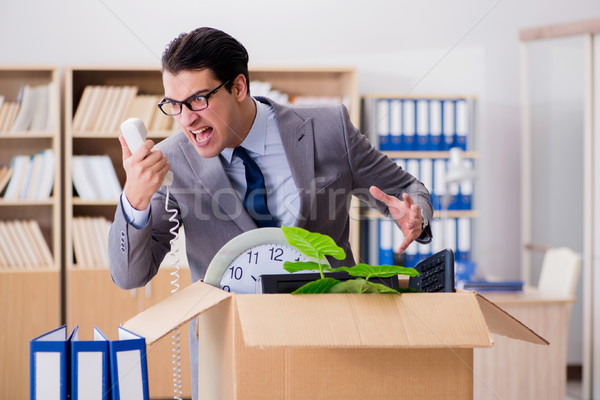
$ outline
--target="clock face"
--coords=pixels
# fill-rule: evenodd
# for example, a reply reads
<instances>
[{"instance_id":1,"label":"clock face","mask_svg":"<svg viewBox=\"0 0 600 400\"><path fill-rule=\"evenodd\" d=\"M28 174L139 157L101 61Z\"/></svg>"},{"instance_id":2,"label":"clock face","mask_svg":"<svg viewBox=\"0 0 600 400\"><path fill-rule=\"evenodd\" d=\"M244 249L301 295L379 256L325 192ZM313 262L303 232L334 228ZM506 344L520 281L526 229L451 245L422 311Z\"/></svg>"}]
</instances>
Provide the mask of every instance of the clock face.
<instances>
[{"instance_id":1,"label":"clock face","mask_svg":"<svg viewBox=\"0 0 600 400\"><path fill-rule=\"evenodd\" d=\"M215 256L211 262L204 277L204 282L230 292L241 293L256 293L256 281L259 276L269 274L282 274L289 273L282 268L285 261L318 261L306 256L294 247L288 244L281 228L261 228L248 231L234 238L224 245ZM321 263L328 263L324 259Z\"/></svg>"},{"instance_id":2,"label":"clock face","mask_svg":"<svg viewBox=\"0 0 600 400\"><path fill-rule=\"evenodd\" d=\"M232 291L238 293L255 293L256 281L260 275L269 274L276 274L289 273L282 268L285 261L308 261L307 257L292 246L273 243L255 245L239 255L229 264L220 281L220 288L226 291Z\"/></svg>"}]
</instances>

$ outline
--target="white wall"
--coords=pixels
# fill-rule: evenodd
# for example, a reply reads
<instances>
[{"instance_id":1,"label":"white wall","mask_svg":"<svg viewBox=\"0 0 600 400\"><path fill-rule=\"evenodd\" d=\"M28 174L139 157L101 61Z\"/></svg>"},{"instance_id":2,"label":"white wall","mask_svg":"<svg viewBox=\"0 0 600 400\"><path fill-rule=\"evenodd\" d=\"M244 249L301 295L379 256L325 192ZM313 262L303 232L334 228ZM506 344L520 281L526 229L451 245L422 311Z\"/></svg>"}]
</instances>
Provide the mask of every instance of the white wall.
<instances>
[{"instance_id":1,"label":"white wall","mask_svg":"<svg viewBox=\"0 0 600 400\"><path fill-rule=\"evenodd\" d=\"M52 1L30 0L2 1L0 8L0 64L55 64L60 66L93 64L118 65L128 64L159 65L159 57L166 44L179 33L201 26L215 26L237 37L249 49L252 65L352 65L357 67L360 93L387 92L430 94L473 94L478 97L477 112L478 148L480 152L477 207L482 214L477 223L478 259L485 270L501 276L516 278L520 276L520 68L518 31L524 28L600 17L600 0L434 0L406 1L374 0L363 2L308 0L293 3L266 0L244 1L176 1L58 0Z\"/></svg>"}]
</instances>

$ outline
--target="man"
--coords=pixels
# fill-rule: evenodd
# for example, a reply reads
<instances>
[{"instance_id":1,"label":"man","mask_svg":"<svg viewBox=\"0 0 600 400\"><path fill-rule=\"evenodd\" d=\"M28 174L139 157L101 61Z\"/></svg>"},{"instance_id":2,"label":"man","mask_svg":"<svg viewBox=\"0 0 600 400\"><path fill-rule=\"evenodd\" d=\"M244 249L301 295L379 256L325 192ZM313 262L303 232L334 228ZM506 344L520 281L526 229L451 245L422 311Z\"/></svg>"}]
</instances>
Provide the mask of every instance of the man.
<instances>
[{"instance_id":1,"label":"man","mask_svg":"<svg viewBox=\"0 0 600 400\"><path fill-rule=\"evenodd\" d=\"M248 71L248 53L239 42L225 33L211 28L200 28L172 40L163 54L162 69L165 97L158 107L178 121L181 130L156 146L149 140L133 155L120 137L127 179L109 236L110 269L113 280L121 288L128 289L143 286L157 273L160 263L170 249L172 223L165 209L166 190L160 184L170 168L175 178L169 190L169 205L179 211L178 219L185 225L187 253L192 281L202 279L211 260L217 251L233 237L259 226L296 226L331 236L347 253L346 261L330 260L333 267L354 264L349 242L349 200L354 194L382 213L393 216L406 238L398 251L403 252L414 239L425 244L432 240L429 223L433 215L428 192L423 185L374 148L350 122L347 111L343 106L313 107L293 107L277 104L266 98L250 97ZM247 195L246 164L253 162L261 168L264 190ZM193 323L190 344L194 396L197 373L197 340Z\"/></svg>"}]
</instances>

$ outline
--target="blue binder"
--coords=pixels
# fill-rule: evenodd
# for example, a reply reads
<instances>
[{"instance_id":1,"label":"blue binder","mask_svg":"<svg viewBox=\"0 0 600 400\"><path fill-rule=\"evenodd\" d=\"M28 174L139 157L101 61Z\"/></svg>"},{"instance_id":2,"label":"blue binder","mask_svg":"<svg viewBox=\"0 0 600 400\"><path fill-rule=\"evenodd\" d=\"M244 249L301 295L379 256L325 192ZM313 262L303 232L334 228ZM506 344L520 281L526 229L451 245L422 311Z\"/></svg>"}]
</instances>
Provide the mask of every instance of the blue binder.
<instances>
[{"instance_id":1,"label":"blue binder","mask_svg":"<svg viewBox=\"0 0 600 400\"><path fill-rule=\"evenodd\" d=\"M67 337L67 329L64 325L29 341L30 343L30 398L33 400L56 399L69 399L70 389L70 381L69 361L70 347L69 345L70 337Z\"/></svg>"},{"instance_id":2,"label":"blue binder","mask_svg":"<svg viewBox=\"0 0 600 400\"><path fill-rule=\"evenodd\" d=\"M403 121L403 146L402 150L406 151L410 151L415 150L417 145L415 137L416 135L416 120L417 116L416 101L411 99L404 99L402 105L403 103L403 115L402 113Z\"/></svg>"},{"instance_id":3,"label":"blue binder","mask_svg":"<svg viewBox=\"0 0 600 400\"><path fill-rule=\"evenodd\" d=\"M110 387L109 348L109 341L101 331L96 327L94 327L94 341L80 341L78 335L78 327L76 326L73 332L71 342L71 399L76 400L97 399L108 400L111 398Z\"/></svg>"},{"instance_id":4,"label":"blue binder","mask_svg":"<svg viewBox=\"0 0 600 400\"><path fill-rule=\"evenodd\" d=\"M395 99L390 101L389 108L389 124L390 136L389 144L390 150L402 150L404 143L404 138L402 133L403 109L401 100Z\"/></svg>"},{"instance_id":5,"label":"blue binder","mask_svg":"<svg viewBox=\"0 0 600 400\"><path fill-rule=\"evenodd\" d=\"M455 104L454 100L442 100L442 118L443 122L442 127L442 134L443 138L442 143L442 150L448 150L454 146L454 140L456 129L455 108Z\"/></svg>"},{"instance_id":6,"label":"blue binder","mask_svg":"<svg viewBox=\"0 0 600 400\"><path fill-rule=\"evenodd\" d=\"M456 124L454 146L458 147L465 151L467 150L467 143L469 128L469 117L468 104L466 99L457 99L455 105Z\"/></svg>"},{"instance_id":7,"label":"blue binder","mask_svg":"<svg viewBox=\"0 0 600 400\"><path fill-rule=\"evenodd\" d=\"M376 133L378 138L379 146L379 150L385 151L394 150L391 143L390 136L390 101L387 99L380 99L376 102L375 125Z\"/></svg>"},{"instance_id":8,"label":"blue binder","mask_svg":"<svg viewBox=\"0 0 600 400\"><path fill-rule=\"evenodd\" d=\"M110 365L110 370L112 389L112 400L149 400L146 348L145 338L127 330L126 328L118 327L119 340L115 341L109 341Z\"/></svg>"},{"instance_id":9,"label":"blue binder","mask_svg":"<svg viewBox=\"0 0 600 400\"><path fill-rule=\"evenodd\" d=\"M393 265L393 247L392 249L393 241L393 226L394 222L390 219L379 219L379 265Z\"/></svg>"},{"instance_id":10,"label":"blue binder","mask_svg":"<svg viewBox=\"0 0 600 400\"><path fill-rule=\"evenodd\" d=\"M417 141L415 150L422 151L427 151L431 150L430 125L430 119L429 100L424 99L416 100L416 133Z\"/></svg>"},{"instance_id":11,"label":"blue binder","mask_svg":"<svg viewBox=\"0 0 600 400\"><path fill-rule=\"evenodd\" d=\"M442 104L441 100L435 99L431 99L429 105L429 125L430 145L430 149L433 151L444 150L442 143Z\"/></svg>"}]
</instances>

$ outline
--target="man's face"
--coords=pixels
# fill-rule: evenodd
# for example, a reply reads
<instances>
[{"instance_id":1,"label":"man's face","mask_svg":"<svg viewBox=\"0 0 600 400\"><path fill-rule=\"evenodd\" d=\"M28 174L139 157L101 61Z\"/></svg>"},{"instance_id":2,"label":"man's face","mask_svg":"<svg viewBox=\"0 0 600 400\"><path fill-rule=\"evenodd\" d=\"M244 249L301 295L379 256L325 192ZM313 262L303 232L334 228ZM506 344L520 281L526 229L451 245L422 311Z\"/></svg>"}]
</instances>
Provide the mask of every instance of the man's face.
<instances>
[{"instance_id":1,"label":"man's face","mask_svg":"<svg viewBox=\"0 0 600 400\"><path fill-rule=\"evenodd\" d=\"M192 111L183 104L181 114L174 116L189 140L202 157L209 158L219 155L224 148L239 146L247 132L242 131L243 124L241 109L241 102L245 96L234 87L231 94L224 87L209 97L207 109L199 111ZM205 69L201 70L184 71L174 74L163 72L163 83L165 91L165 98L171 100L182 101L193 95L206 95L224 83L216 80L211 70Z\"/></svg>"}]
</instances>

